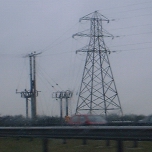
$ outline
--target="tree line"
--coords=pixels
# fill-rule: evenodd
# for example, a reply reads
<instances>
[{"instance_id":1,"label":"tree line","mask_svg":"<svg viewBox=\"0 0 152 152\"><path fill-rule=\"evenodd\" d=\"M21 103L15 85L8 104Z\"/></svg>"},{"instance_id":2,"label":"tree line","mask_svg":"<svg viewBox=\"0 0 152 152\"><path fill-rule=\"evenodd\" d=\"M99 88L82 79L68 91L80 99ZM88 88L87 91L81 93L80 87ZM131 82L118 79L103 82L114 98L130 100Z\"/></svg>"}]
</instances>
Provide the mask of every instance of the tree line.
<instances>
[{"instance_id":1,"label":"tree line","mask_svg":"<svg viewBox=\"0 0 152 152\"><path fill-rule=\"evenodd\" d=\"M0 119L0 126L8 127L23 126L60 126L62 121L62 125L66 124L64 117L61 121L61 118L57 116L37 116L34 120L30 118L27 118L21 115L11 116L7 115L9 116L1 116ZM106 119L107 119L108 122L118 122L122 121L126 122L128 121L136 123L140 120L146 117L147 116L141 115L136 115L130 114L122 116L120 116L116 114L110 114L112 115L108 115Z\"/></svg>"}]
</instances>

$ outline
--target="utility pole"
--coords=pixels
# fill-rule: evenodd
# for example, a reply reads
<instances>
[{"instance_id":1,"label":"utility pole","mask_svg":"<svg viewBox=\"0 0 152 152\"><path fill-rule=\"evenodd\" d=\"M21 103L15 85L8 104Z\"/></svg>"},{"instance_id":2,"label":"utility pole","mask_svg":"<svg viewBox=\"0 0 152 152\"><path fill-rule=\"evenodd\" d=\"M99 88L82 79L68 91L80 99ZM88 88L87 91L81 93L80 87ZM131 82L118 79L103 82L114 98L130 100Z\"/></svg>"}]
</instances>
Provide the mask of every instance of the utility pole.
<instances>
[{"instance_id":1,"label":"utility pole","mask_svg":"<svg viewBox=\"0 0 152 152\"><path fill-rule=\"evenodd\" d=\"M104 21L109 23L109 20L97 11L94 12L89 14L79 19L80 22L84 20L86 21L90 21L90 33L88 33L80 32L73 35L73 37L78 36L83 37L87 37L90 39L89 44L81 49L76 51L77 52L86 52L87 54L84 67L81 83L76 110L76 114L103 114L106 116L111 113L115 113L123 115L122 114L122 110L118 94L111 67L108 55L110 52L106 45L104 41L104 37L112 37L113 39L113 36L103 29L102 24Z\"/></svg>"},{"instance_id":2,"label":"utility pole","mask_svg":"<svg viewBox=\"0 0 152 152\"><path fill-rule=\"evenodd\" d=\"M71 98L73 93L71 91L67 90L68 91L61 91L53 92L52 97L53 98L60 99L60 117L61 123L62 125L63 113L63 106L62 99L65 99L66 101L66 114L65 118L69 117L69 115L68 110L69 112L68 103L68 99Z\"/></svg>"},{"instance_id":3,"label":"utility pole","mask_svg":"<svg viewBox=\"0 0 152 152\"><path fill-rule=\"evenodd\" d=\"M20 93L22 98L26 98L26 116L28 116L28 100L31 99L31 116L33 120L35 119L37 114L36 109L36 98L38 95L38 91L36 89L36 56L40 54L41 53L37 53L36 52L32 53L28 55L29 59L30 67L30 91L27 91L25 88L25 91L19 92L17 92L17 89L16 92L17 93Z\"/></svg>"},{"instance_id":4,"label":"utility pole","mask_svg":"<svg viewBox=\"0 0 152 152\"><path fill-rule=\"evenodd\" d=\"M36 64L35 57L36 53L32 53L29 55L30 63L30 77L31 91L32 94L31 99L31 111L32 119L35 119L36 117L36 98L38 94L37 95L36 86Z\"/></svg>"},{"instance_id":5,"label":"utility pole","mask_svg":"<svg viewBox=\"0 0 152 152\"><path fill-rule=\"evenodd\" d=\"M62 126L63 122L63 120L62 122L63 116L63 108L62 99L63 97L62 92L56 91L58 92L53 92L52 97L52 98L56 98L57 99L55 100L60 99L60 122Z\"/></svg>"}]
</instances>

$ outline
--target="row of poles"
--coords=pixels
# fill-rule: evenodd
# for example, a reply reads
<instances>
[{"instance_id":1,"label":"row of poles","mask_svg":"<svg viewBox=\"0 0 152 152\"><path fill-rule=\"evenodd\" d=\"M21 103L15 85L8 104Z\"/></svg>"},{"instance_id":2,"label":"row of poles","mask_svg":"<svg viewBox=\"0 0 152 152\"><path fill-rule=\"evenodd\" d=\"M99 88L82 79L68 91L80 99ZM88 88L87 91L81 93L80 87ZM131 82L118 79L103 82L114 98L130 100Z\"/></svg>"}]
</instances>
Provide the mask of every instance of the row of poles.
<instances>
[{"instance_id":1,"label":"row of poles","mask_svg":"<svg viewBox=\"0 0 152 152\"><path fill-rule=\"evenodd\" d=\"M41 91L37 91L36 86L36 56L40 54L41 53L37 53L36 52L32 53L28 55L30 64L30 90L25 89L24 91L18 92L18 90L16 90L16 93L20 93L22 98L25 98L26 100L26 117L27 119L29 114L28 107L28 102L31 101L31 118L34 119L35 119L37 115L36 104L37 103L36 98L38 96L38 92L40 92ZM66 101L66 114L65 118L68 118L69 114L68 112L69 110L68 99L72 97L72 92L68 90L67 91L63 91L53 92L52 97L53 98L60 99L60 114L61 122L62 124L63 112L63 99L67 100Z\"/></svg>"}]
</instances>

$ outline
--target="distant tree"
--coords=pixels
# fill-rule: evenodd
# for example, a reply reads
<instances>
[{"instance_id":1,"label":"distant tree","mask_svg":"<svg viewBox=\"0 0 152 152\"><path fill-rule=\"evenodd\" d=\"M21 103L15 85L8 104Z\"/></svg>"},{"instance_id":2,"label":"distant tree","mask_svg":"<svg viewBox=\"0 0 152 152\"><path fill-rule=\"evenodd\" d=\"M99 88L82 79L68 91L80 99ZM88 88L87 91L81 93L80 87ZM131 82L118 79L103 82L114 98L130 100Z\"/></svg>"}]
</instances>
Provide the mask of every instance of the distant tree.
<instances>
[{"instance_id":1,"label":"distant tree","mask_svg":"<svg viewBox=\"0 0 152 152\"><path fill-rule=\"evenodd\" d=\"M51 126L60 125L60 119L59 117L43 116L37 116L37 118L33 120L30 118L28 118L28 119L21 115L18 115L14 116L2 116L0 119L0 126Z\"/></svg>"},{"instance_id":2,"label":"distant tree","mask_svg":"<svg viewBox=\"0 0 152 152\"><path fill-rule=\"evenodd\" d=\"M106 119L110 122L113 121L120 121L121 119L121 117L119 115L115 114L112 114L108 115Z\"/></svg>"},{"instance_id":3,"label":"distant tree","mask_svg":"<svg viewBox=\"0 0 152 152\"><path fill-rule=\"evenodd\" d=\"M137 115L135 119L135 122L139 122L138 121L143 119L147 116L143 115Z\"/></svg>"},{"instance_id":4,"label":"distant tree","mask_svg":"<svg viewBox=\"0 0 152 152\"><path fill-rule=\"evenodd\" d=\"M110 122L114 121L112 122L117 121L126 121L137 122L142 119L146 117L143 115L128 114L126 115L120 116L116 114L111 114L107 116L107 120Z\"/></svg>"}]
</instances>

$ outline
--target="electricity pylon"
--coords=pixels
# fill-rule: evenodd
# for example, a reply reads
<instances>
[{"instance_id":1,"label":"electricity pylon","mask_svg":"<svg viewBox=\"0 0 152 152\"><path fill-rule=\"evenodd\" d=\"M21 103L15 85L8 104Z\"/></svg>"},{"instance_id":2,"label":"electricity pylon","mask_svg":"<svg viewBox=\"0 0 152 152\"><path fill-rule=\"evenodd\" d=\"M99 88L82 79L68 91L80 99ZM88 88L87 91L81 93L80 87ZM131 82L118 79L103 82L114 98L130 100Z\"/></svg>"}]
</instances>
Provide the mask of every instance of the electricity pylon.
<instances>
[{"instance_id":1,"label":"electricity pylon","mask_svg":"<svg viewBox=\"0 0 152 152\"><path fill-rule=\"evenodd\" d=\"M110 64L108 55L110 52L108 48L106 46L104 41L104 37L113 37L113 36L103 29L102 24L104 21L109 22L109 20L97 11L94 12L89 14L81 18L80 17L80 22L84 20L90 21L90 33L88 34L81 32L74 34L73 37L78 36L85 37L89 37L90 40L88 45L79 50L75 51L78 52L86 52L87 54L85 62L81 84L78 98L76 110L76 114L103 114L106 116L110 113L117 113L122 114L122 110L119 98L114 79Z\"/></svg>"}]
</instances>

